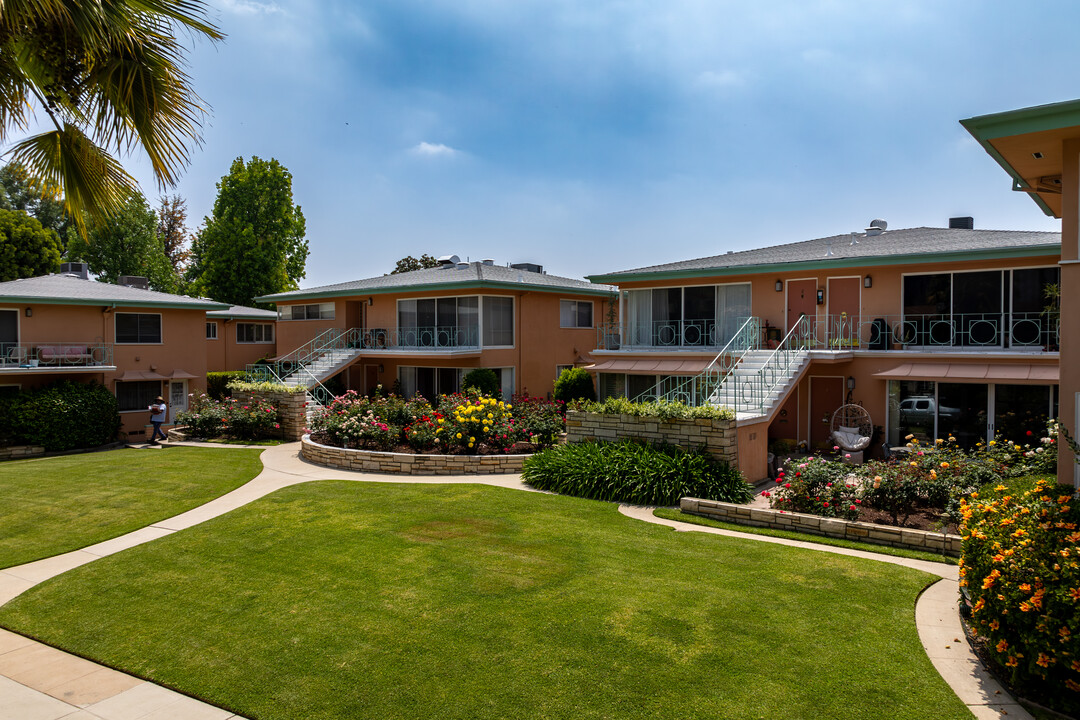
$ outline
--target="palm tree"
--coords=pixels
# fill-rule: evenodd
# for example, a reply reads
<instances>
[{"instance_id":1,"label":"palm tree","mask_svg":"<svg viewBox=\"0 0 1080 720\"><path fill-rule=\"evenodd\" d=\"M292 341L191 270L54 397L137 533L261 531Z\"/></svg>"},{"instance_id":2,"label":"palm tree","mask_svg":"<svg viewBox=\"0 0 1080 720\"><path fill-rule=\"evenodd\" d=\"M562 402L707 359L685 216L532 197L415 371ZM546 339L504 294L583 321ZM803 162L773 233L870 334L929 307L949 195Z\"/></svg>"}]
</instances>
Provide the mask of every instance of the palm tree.
<instances>
[{"instance_id":1,"label":"palm tree","mask_svg":"<svg viewBox=\"0 0 1080 720\"><path fill-rule=\"evenodd\" d=\"M173 186L188 161L189 149L201 143L202 101L191 88L183 45L176 38L177 31L217 41L225 36L206 18L207 5L200 0L0 0L0 143L7 144L13 135L29 132L31 113L41 109L53 128L17 141L6 153L12 161L21 163L47 196L62 197L66 208L84 235L87 223L115 215L138 188L134 178L124 170L112 153L142 150L149 157L160 187Z\"/></svg>"}]
</instances>

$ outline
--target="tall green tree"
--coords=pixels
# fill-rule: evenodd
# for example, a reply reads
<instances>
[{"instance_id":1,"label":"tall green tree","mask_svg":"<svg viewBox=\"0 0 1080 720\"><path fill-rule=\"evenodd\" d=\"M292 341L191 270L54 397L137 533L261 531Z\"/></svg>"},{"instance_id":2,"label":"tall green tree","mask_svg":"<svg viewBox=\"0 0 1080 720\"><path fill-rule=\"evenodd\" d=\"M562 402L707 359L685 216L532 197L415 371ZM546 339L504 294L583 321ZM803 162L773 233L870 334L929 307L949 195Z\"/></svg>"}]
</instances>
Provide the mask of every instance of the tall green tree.
<instances>
[{"instance_id":1,"label":"tall green tree","mask_svg":"<svg viewBox=\"0 0 1080 720\"><path fill-rule=\"evenodd\" d=\"M438 267L438 261L432 256L428 254L422 254L419 259L412 256L407 256L397 261L395 268L390 274L397 274L422 269L426 269Z\"/></svg>"},{"instance_id":2,"label":"tall green tree","mask_svg":"<svg viewBox=\"0 0 1080 720\"><path fill-rule=\"evenodd\" d=\"M198 143L204 109L185 72L187 48L177 34L219 40L224 37L207 18L208 5L201 0L7 0L0 4L0 144L29 131L31 118L42 118L52 129L16 141L9 151L11 159L22 164L47 198L60 199L80 229L122 210L128 197L137 191L137 184L113 155L141 150L149 160L160 185L175 185L179 171L187 164L190 148Z\"/></svg>"},{"instance_id":3,"label":"tall green tree","mask_svg":"<svg viewBox=\"0 0 1080 720\"><path fill-rule=\"evenodd\" d=\"M132 195L120 212L92 226L86 239L76 235L69 243L66 256L69 261L84 261L99 281L116 283L120 275L134 275L147 277L151 290L173 293L178 291L180 283L157 232L158 217L141 194Z\"/></svg>"},{"instance_id":4,"label":"tall green tree","mask_svg":"<svg viewBox=\"0 0 1080 720\"><path fill-rule=\"evenodd\" d=\"M43 196L43 190L29 175L25 167L17 163L9 163L0 169L0 209L20 210L35 218L45 227L56 231L62 243L66 243L69 233L73 233L74 229L72 220L65 210L62 202Z\"/></svg>"},{"instance_id":5,"label":"tall green tree","mask_svg":"<svg viewBox=\"0 0 1080 720\"><path fill-rule=\"evenodd\" d=\"M169 259L174 271L178 277L182 277L186 271L191 254L188 248L191 235L186 223L187 212L186 201L177 194L170 197L162 196L157 211L158 224L157 229L157 235L161 239L165 253Z\"/></svg>"},{"instance_id":6,"label":"tall green tree","mask_svg":"<svg viewBox=\"0 0 1080 720\"><path fill-rule=\"evenodd\" d=\"M41 275L59 271L62 247L55 230L43 227L40 222L23 211L0 209L0 282Z\"/></svg>"},{"instance_id":7,"label":"tall green tree","mask_svg":"<svg viewBox=\"0 0 1080 720\"><path fill-rule=\"evenodd\" d=\"M305 272L308 247L305 237L306 225L300 206L293 204L292 175L277 161L252 157L249 162L237 157L228 173L217 185L219 191L211 217L207 218L192 244L192 261L188 276L192 283L192 291L221 302L243 305L256 305L254 297L296 289Z\"/></svg>"}]
</instances>

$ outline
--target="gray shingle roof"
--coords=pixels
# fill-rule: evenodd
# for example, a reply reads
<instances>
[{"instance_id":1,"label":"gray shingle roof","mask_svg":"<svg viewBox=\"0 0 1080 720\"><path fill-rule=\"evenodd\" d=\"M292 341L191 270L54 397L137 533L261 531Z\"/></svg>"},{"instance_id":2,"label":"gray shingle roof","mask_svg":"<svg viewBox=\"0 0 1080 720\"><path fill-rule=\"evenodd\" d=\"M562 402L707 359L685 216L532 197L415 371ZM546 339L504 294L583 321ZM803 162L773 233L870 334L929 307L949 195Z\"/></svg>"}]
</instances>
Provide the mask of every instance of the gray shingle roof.
<instances>
[{"instance_id":1,"label":"gray shingle roof","mask_svg":"<svg viewBox=\"0 0 1080 720\"><path fill-rule=\"evenodd\" d=\"M54 304L138 306L154 306L214 310L225 309L228 305L203 298L195 298L83 279L75 275L53 274L0 283L0 301L35 302Z\"/></svg>"},{"instance_id":2,"label":"gray shingle roof","mask_svg":"<svg viewBox=\"0 0 1080 720\"><path fill-rule=\"evenodd\" d=\"M273 320L277 318L277 314L275 311L245 306L233 305L224 310L214 310L206 312L207 318L237 318L267 320Z\"/></svg>"},{"instance_id":3,"label":"gray shingle roof","mask_svg":"<svg viewBox=\"0 0 1080 720\"><path fill-rule=\"evenodd\" d=\"M837 264L849 259L855 265L873 260L878 264L891 258L899 262L909 262L911 256L928 256L956 253L1030 249L1034 252L1060 250L1060 233L1052 232L950 229L922 227L887 231L880 235L868 237L860 234L857 245L851 245L851 234L840 235L671 263L595 275L590 278L617 281L620 275L629 275L706 270L748 270L755 266L771 266L827 260Z\"/></svg>"},{"instance_id":4,"label":"gray shingle roof","mask_svg":"<svg viewBox=\"0 0 1080 720\"><path fill-rule=\"evenodd\" d=\"M473 262L462 268L452 266L424 269L281 293L260 297L256 300L278 303L294 299L342 296L367 293L381 293L420 289L453 288L457 286L463 288L507 287L556 292L560 291L596 295L610 293L614 288L581 280L550 275L496 265L485 265L480 262Z\"/></svg>"}]
</instances>

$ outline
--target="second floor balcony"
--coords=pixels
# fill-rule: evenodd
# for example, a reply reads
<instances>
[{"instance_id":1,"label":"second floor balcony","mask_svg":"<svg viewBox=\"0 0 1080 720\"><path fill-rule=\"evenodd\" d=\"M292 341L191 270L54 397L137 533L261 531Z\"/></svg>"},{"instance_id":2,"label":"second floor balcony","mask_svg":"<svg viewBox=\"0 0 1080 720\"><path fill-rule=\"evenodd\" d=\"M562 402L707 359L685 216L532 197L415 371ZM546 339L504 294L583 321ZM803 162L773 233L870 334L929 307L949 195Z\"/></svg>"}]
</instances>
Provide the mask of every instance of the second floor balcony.
<instances>
[{"instance_id":1,"label":"second floor balcony","mask_svg":"<svg viewBox=\"0 0 1080 720\"><path fill-rule=\"evenodd\" d=\"M347 331L345 339L347 347L365 350L440 351L480 350L480 329L476 326L449 326L402 326L394 328L358 328Z\"/></svg>"},{"instance_id":2,"label":"second floor balcony","mask_svg":"<svg viewBox=\"0 0 1080 720\"><path fill-rule=\"evenodd\" d=\"M0 371L13 372L43 372L59 370L77 371L84 370L100 371L114 368L113 347L112 343L68 341L62 342L24 343L0 342Z\"/></svg>"}]
</instances>

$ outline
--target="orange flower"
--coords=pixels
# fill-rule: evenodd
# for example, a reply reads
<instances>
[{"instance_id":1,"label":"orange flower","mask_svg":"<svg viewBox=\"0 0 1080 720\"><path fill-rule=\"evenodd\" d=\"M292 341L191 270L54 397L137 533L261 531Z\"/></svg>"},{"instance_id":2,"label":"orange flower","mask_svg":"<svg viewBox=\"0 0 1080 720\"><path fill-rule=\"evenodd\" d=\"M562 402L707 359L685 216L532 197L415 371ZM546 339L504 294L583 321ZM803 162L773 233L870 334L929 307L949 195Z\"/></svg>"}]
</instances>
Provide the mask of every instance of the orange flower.
<instances>
[{"instance_id":1,"label":"orange flower","mask_svg":"<svg viewBox=\"0 0 1080 720\"><path fill-rule=\"evenodd\" d=\"M1030 584L1024 583L1019 586L1020 590L1026 593L1031 592L1031 588Z\"/></svg>"},{"instance_id":2,"label":"orange flower","mask_svg":"<svg viewBox=\"0 0 1080 720\"><path fill-rule=\"evenodd\" d=\"M995 631L999 629L1000 625L999 621L995 620L992 620L989 624L990 629Z\"/></svg>"},{"instance_id":3,"label":"orange flower","mask_svg":"<svg viewBox=\"0 0 1080 720\"><path fill-rule=\"evenodd\" d=\"M1044 653L1040 652L1036 662L1040 667L1048 668L1052 664L1057 661Z\"/></svg>"},{"instance_id":4,"label":"orange flower","mask_svg":"<svg viewBox=\"0 0 1080 720\"><path fill-rule=\"evenodd\" d=\"M1005 652L1008 648L1008 642L1003 639L996 644L996 650L999 654Z\"/></svg>"},{"instance_id":5,"label":"orange flower","mask_svg":"<svg viewBox=\"0 0 1080 720\"><path fill-rule=\"evenodd\" d=\"M1069 591L1071 599L1075 602L1080 601L1080 587L1075 588L1071 588Z\"/></svg>"},{"instance_id":6,"label":"orange flower","mask_svg":"<svg viewBox=\"0 0 1080 720\"><path fill-rule=\"evenodd\" d=\"M1071 634L1069 628L1063 625L1059 630L1059 634L1061 637L1063 642L1068 640Z\"/></svg>"},{"instance_id":7,"label":"orange flower","mask_svg":"<svg viewBox=\"0 0 1080 720\"><path fill-rule=\"evenodd\" d=\"M1032 608L1031 604L1026 601L1020 603L1019 608L1022 612L1029 612Z\"/></svg>"},{"instance_id":8,"label":"orange flower","mask_svg":"<svg viewBox=\"0 0 1080 720\"><path fill-rule=\"evenodd\" d=\"M1016 667L1018 664L1016 657L1010 655L1005 663L1007 667Z\"/></svg>"}]
</instances>

